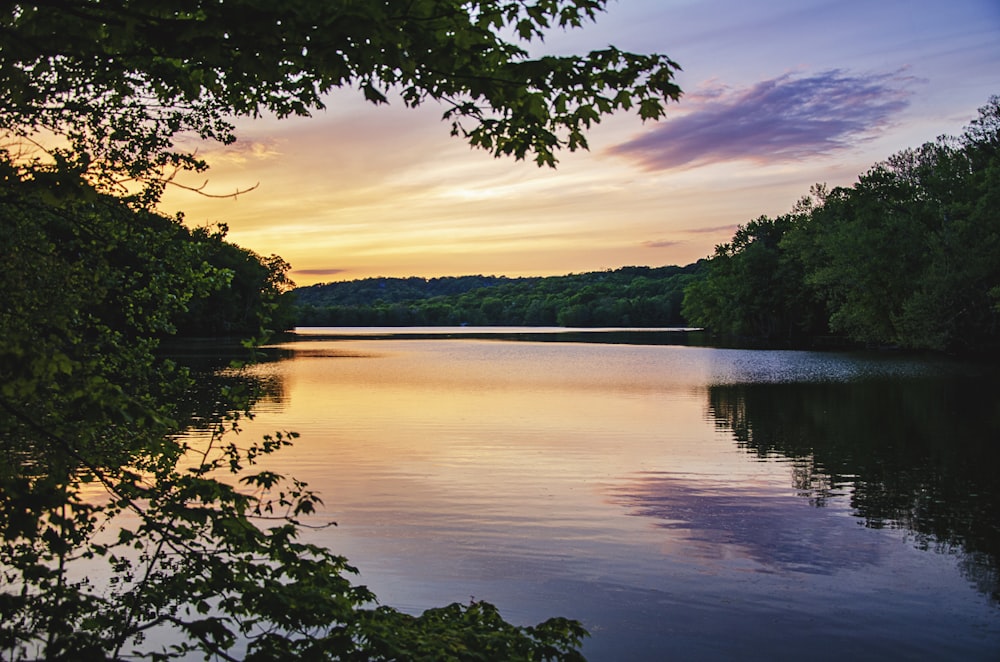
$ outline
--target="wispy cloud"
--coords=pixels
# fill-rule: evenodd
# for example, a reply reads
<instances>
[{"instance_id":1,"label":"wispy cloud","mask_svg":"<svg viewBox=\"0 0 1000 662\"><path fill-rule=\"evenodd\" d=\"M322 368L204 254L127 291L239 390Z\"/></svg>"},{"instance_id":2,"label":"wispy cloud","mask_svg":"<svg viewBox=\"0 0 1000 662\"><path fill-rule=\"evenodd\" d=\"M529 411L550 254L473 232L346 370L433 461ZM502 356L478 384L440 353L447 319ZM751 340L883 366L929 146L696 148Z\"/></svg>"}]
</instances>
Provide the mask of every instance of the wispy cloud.
<instances>
[{"instance_id":1,"label":"wispy cloud","mask_svg":"<svg viewBox=\"0 0 1000 662\"><path fill-rule=\"evenodd\" d=\"M666 248L676 246L685 243L681 241L669 240L648 240L642 242L642 246L649 248Z\"/></svg>"},{"instance_id":2,"label":"wispy cloud","mask_svg":"<svg viewBox=\"0 0 1000 662\"><path fill-rule=\"evenodd\" d=\"M897 114L908 106L910 93L903 85L911 80L899 72L888 74L850 75L842 70L833 70L810 76L789 73L739 90L716 85L705 88L685 98L692 107L687 114L668 120L647 134L611 148L610 152L636 161L647 170L659 170L737 160L750 160L762 163L795 161L831 153L854 145L889 125Z\"/></svg>"},{"instance_id":3,"label":"wispy cloud","mask_svg":"<svg viewBox=\"0 0 1000 662\"><path fill-rule=\"evenodd\" d=\"M254 140L244 139L227 146L213 146L202 154L206 158L214 164L225 163L240 165L254 162L267 161L279 157L282 153L279 148L278 141L273 139L263 140Z\"/></svg>"},{"instance_id":4,"label":"wispy cloud","mask_svg":"<svg viewBox=\"0 0 1000 662\"><path fill-rule=\"evenodd\" d=\"M738 224L725 224L727 225L722 225L706 227L695 227L687 228L684 232L699 234L712 234L724 232L735 232L739 226Z\"/></svg>"},{"instance_id":5,"label":"wispy cloud","mask_svg":"<svg viewBox=\"0 0 1000 662\"><path fill-rule=\"evenodd\" d=\"M319 276L324 276L340 274L345 272L345 269L335 268L328 268L324 269L293 269L293 273L302 275Z\"/></svg>"}]
</instances>

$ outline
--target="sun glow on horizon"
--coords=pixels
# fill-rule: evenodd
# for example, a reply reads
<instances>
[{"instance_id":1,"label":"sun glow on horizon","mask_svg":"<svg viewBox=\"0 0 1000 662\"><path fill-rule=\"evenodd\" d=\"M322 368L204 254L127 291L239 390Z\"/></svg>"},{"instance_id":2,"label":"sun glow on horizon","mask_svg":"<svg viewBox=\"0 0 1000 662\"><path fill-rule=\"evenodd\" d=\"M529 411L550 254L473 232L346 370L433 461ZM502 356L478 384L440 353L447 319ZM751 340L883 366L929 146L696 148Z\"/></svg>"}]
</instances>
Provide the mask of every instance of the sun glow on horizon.
<instances>
[{"instance_id":1,"label":"sun glow on horizon","mask_svg":"<svg viewBox=\"0 0 1000 662\"><path fill-rule=\"evenodd\" d=\"M860 27L855 14L775 4L755 9L753 21L735 0L671 4L640 0L609 7L593 27L554 34L548 47L560 52L589 50L609 41L632 51L665 51L685 68L677 79L686 93L661 122L643 124L631 113L609 118L589 133L591 152L562 153L557 171L490 155L450 136L439 107L371 106L347 90L329 96L328 109L308 119L240 121L233 146L192 145L212 166L206 177L189 176L182 182L211 194L245 193L224 200L175 189L168 190L160 207L166 214L182 210L190 226L227 223L230 240L264 255L277 253L293 265L292 278L299 284L379 276L552 275L606 270L631 265L685 265L707 256L741 224L759 216L785 214L815 183L849 187L866 169L897 152L945 134L957 134L997 89L996 62L1000 62L1000 13L986 0L950 7L928 2L857 6L870 20ZM881 46L858 42L860 32L878 32ZM904 6L908 21L897 20Z\"/></svg>"}]
</instances>

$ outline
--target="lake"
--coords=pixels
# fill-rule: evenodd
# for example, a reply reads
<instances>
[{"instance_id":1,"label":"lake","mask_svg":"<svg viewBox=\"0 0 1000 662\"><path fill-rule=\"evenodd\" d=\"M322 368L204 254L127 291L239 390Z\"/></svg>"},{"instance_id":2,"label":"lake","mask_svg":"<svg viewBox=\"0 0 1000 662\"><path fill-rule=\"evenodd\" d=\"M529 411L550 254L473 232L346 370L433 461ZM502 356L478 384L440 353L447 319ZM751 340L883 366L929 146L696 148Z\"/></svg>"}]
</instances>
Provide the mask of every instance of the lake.
<instances>
[{"instance_id":1,"label":"lake","mask_svg":"<svg viewBox=\"0 0 1000 662\"><path fill-rule=\"evenodd\" d=\"M414 613L456 601L487 600L510 621L527 625L555 615L578 619L592 632L583 649L590 660L733 659L1000 659L1000 383L996 369L973 363L896 354L728 349L698 346L695 335L680 331L467 329L300 329L297 338L271 348L272 359L250 369L265 391L243 435L294 429L301 439L269 460L268 467L307 481L325 499L323 518L339 525L309 532L306 537L348 557L383 603Z\"/></svg>"}]
</instances>

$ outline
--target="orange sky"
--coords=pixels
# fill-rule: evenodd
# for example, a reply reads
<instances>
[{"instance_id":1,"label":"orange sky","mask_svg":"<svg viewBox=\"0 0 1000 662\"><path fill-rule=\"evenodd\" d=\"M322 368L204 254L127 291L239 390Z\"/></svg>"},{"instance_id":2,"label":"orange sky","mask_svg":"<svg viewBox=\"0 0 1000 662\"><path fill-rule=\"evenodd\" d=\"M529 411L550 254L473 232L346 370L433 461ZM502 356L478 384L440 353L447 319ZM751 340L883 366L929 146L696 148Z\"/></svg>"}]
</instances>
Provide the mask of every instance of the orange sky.
<instances>
[{"instance_id":1,"label":"orange sky","mask_svg":"<svg viewBox=\"0 0 1000 662\"><path fill-rule=\"evenodd\" d=\"M728 240L736 226L758 216L785 213L815 182L849 186L867 167L897 151L961 129L992 94L1000 93L1000 7L992 0L953 2L887 0L873 8L868 2L692 0L622 0L596 23L576 32L552 34L543 47L550 52L586 51L612 44L629 50L664 52L681 64L682 101L669 107L666 121L643 124L634 115L609 118L590 135L591 151L561 155L558 170L493 157L449 136L437 106L408 111L399 103L375 108L348 89L329 96L327 109L308 119L241 121L235 146L198 145L197 150L211 163L206 192L220 194L258 186L234 199L211 199L175 189L168 191L160 208L168 214L182 209L191 225L227 222L232 241L266 255L275 252L293 264L292 278L300 285L373 276L550 275L641 265L685 264L710 254L715 244Z\"/></svg>"}]
</instances>

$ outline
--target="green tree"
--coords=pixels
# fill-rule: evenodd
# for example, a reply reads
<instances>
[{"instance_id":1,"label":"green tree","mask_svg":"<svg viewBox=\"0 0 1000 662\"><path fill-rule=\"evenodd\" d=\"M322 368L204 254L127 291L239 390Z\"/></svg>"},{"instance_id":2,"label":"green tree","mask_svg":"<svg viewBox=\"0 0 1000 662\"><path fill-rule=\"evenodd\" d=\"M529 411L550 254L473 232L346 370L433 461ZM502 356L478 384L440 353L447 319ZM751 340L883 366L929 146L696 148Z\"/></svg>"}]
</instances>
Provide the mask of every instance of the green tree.
<instances>
[{"instance_id":1,"label":"green tree","mask_svg":"<svg viewBox=\"0 0 1000 662\"><path fill-rule=\"evenodd\" d=\"M773 337L817 336L831 332L861 343L936 350L986 352L1000 349L1000 143L1000 97L993 97L959 138L943 137L914 149L903 150L871 168L852 186L828 190L819 184L788 215L773 219L761 218L739 228L731 243L718 246L702 277L688 285L682 311L689 321L728 334Z\"/></svg>"},{"instance_id":2,"label":"green tree","mask_svg":"<svg viewBox=\"0 0 1000 662\"><path fill-rule=\"evenodd\" d=\"M904 305L900 326L905 344L953 350L996 348L1000 345L1000 319L997 308L1000 283L1000 183L1000 98L994 97L958 139L943 139L921 150L928 155L924 160L931 170L924 179L925 198L934 205L937 221L929 239L929 260L918 286Z\"/></svg>"},{"instance_id":3,"label":"green tree","mask_svg":"<svg viewBox=\"0 0 1000 662\"><path fill-rule=\"evenodd\" d=\"M187 231L175 220L130 210L116 200L39 175L25 182L6 169L0 189L0 215L4 229L2 287L5 304L0 315L0 524L3 535L0 558L4 581L0 612L0 641L7 657L18 659L23 655L54 658L76 651L83 657L96 657L101 647L91 628L79 627L82 619L103 614L97 590L87 590L67 572L73 561L99 552L93 546L101 523L116 507L83 498L83 485L111 472L121 484L140 458L160 455L166 464L176 454L167 436L177 431L170 421L170 399L181 394L183 375L153 356L154 337L171 330L173 316L193 297L199 296L225 278L205 262L201 245L186 240Z\"/></svg>"},{"instance_id":4,"label":"green tree","mask_svg":"<svg viewBox=\"0 0 1000 662\"><path fill-rule=\"evenodd\" d=\"M706 327L721 334L780 340L795 340L814 329L816 322L816 305L804 282L803 267L797 257L782 247L782 238L804 218L800 208L795 212L772 219L763 216L739 227L731 242L717 246L714 255L708 262L703 276L689 284L685 292L682 310L684 317L692 324Z\"/></svg>"},{"instance_id":5,"label":"green tree","mask_svg":"<svg viewBox=\"0 0 1000 662\"><path fill-rule=\"evenodd\" d=\"M899 163L888 162L877 166L861 177L855 187L834 189L814 212L809 224L817 247L809 262L811 282L823 292L831 312L831 328L855 339L871 343L895 343L900 337L899 322L905 302L915 287L929 259L928 233L933 219L924 205L918 204L916 184L901 175Z\"/></svg>"},{"instance_id":6,"label":"green tree","mask_svg":"<svg viewBox=\"0 0 1000 662\"><path fill-rule=\"evenodd\" d=\"M205 163L177 145L176 136L187 133L225 143L235 140L230 117L273 113L279 117L303 115L324 107L327 91L342 87L355 87L376 105L395 95L411 108L430 102L440 104L453 133L490 152L554 165L557 150L586 148L585 131L608 113L635 108L642 119L656 119L664 113L664 102L681 94L671 79L678 66L664 55L636 55L611 47L582 56L530 57L523 44L541 39L549 28L578 28L605 8L605 0L489 0L485 1L419 0L403 3L367 1L255 0L116 0L97 2L63 0L31 4L9 4L0 17L0 108L0 127L9 137L42 141L57 137L53 152L102 188L123 192L125 185L138 179L146 184L144 201L153 201L178 168L204 170Z\"/></svg>"},{"instance_id":7,"label":"green tree","mask_svg":"<svg viewBox=\"0 0 1000 662\"><path fill-rule=\"evenodd\" d=\"M207 657L261 659L575 659L584 633L579 624L557 618L530 628L506 624L489 604L454 605L413 617L374 604L374 595L349 580L354 568L331 551L297 542L297 531L318 500L304 485L253 466L295 436L284 432L249 444L233 440L242 407L220 403L207 418L215 433L198 447L178 441L186 423L180 417L193 385L187 373L155 352L159 339L194 321L242 330L274 317L287 266L278 258L261 258L205 232L192 234L178 221L150 211L179 171L205 169L188 138L233 142L233 117L306 115L324 106L329 90L354 87L375 105L396 97L409 107L437 102L453 134L493 153L553 165L558 150L586 148L585 130L612 112L635 108L642 119L656 119L680 92L671 79L677 66L663 55L637 55L610 48L581 56L530 58L524 45L554 27L578 27L606 6L603 0L490 1L416 0L411 2L271 0L55 0L31 4L7 4L0 16L0 217L3 229L0 324L0 568L0 644L7 659L167 658L197 652ZM107 585L91 585L80 565L105 562L113 580ZM172 633L168 648L156 650L144 638L154 628ZM409 320L415 310L393 303L383 314Z\"/></svg>"},{"instance_id":8,"label":"green tree","mask_svg":"<svg viewBox=\"0 0 1000 662\"><path fill-rule=\"evenodd\" d=\"M829 308L831 328L863 342L899 345L903 347L978 351L997 347L1000 322L992 293L1000 281L1000 215L997 210L1000 169L1000 100L995 96L960 138L944 137L915 149L901 151L862 175L853 187L830 190L785 244L805 263L807 284L817 289Z\"/></svg>"},{"instance_id":9,"label":"green tree","mask_svg":"<svg viewBox=\"0 0 1000 662\"><path fill-rule=\"evenodd\" d=\"M625 267L618 270L561 276L510 279L478 276L431 279L373 279L317 285L296 289L298 324L308 326L326 322L346 326L369 323L383 301L406 303L415 316L412 321L424 324L454 324L463 322L476 324L553 325L558 323L557 311L563 310L563 323L590 326L671 326L685 323L679 313L684 288L699 265L684 267ZM378 281L380 287L371 287L372 280ZM383 323L394 321L382 318Z\"/></svg>"},{"instance_id":10,"label":"green tree","mask_svg":"<svg viewBox=\"0 0 1000 662\"><path fill-rule=\"evenodd\" d=\"M207 263L228 275L226 283L205 296L192 299L175 321L179 335L194 336L253 338L266 339L273 331L284 331L294 326L292 298L289 291L295 286L286 275L291 266L278 256L262 257L251 251L224 240L227 228L223 225L218 231L210 233L205 228L193 231L193 240L205 244Z\"/></svg>"}]
</instances>

